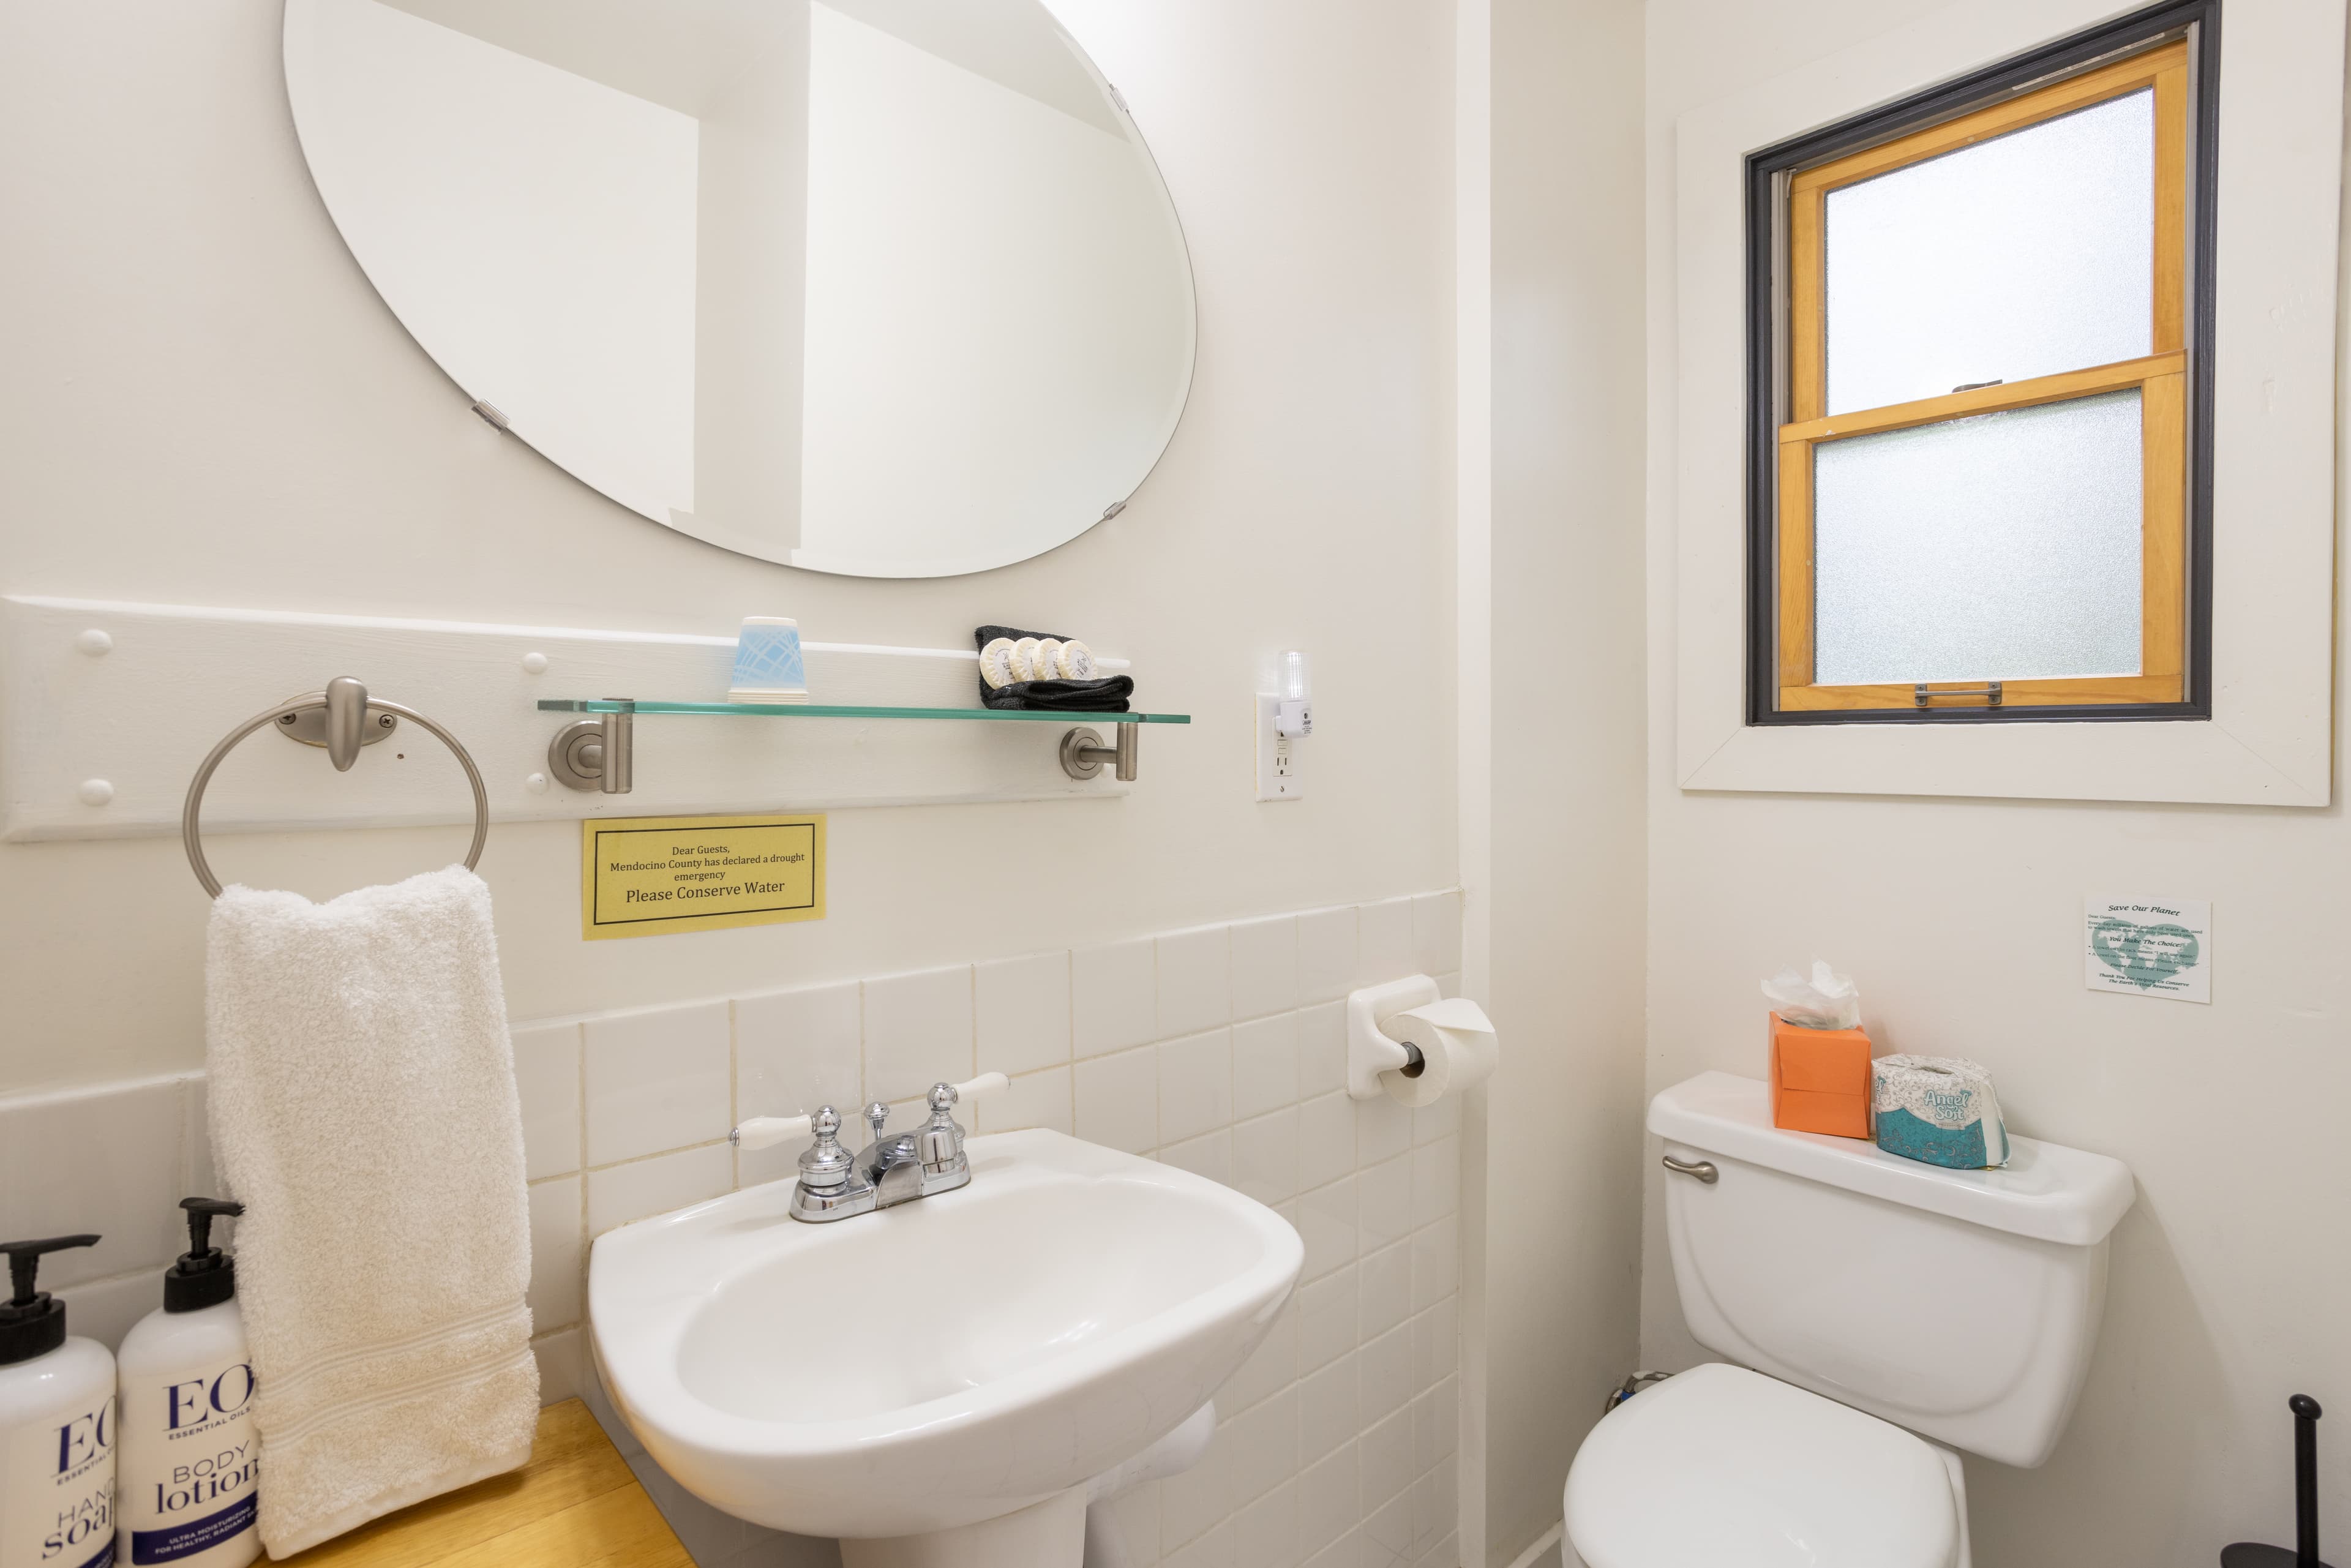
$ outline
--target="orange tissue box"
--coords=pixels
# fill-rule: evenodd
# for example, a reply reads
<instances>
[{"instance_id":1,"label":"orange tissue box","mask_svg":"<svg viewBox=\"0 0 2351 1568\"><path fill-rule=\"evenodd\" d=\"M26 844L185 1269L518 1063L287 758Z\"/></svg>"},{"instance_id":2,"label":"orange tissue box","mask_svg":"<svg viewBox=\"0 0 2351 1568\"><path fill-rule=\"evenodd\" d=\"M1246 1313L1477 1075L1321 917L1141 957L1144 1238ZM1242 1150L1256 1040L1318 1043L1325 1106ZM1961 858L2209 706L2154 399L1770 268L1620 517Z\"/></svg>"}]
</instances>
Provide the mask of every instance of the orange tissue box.
<instances>
[{"instance_id":1,"label":"orange tissue box","mask_svg":"<svg viewBox=\"0 0 2351 1568\"><path fill-rule=\"evenodd\" d=\"M1863 1139L1871 1137L1872 1046L1865 1030L1819 1030L1784 1023L1776 1012L1770 1014L1770 1078L1773 1123L1779 1128Z\"/></svg>"}]
</instances>

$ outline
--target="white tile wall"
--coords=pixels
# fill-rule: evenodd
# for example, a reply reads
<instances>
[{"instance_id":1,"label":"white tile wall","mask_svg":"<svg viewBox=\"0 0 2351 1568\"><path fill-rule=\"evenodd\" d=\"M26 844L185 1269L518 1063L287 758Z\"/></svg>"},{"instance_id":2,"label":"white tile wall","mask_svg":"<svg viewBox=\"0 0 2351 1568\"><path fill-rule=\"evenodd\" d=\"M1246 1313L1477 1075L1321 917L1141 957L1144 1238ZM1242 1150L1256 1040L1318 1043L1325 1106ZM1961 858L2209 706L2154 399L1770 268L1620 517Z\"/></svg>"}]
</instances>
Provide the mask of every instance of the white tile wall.
<instances>
[{"instance_id":1,"label":"white tile wall","mask_svg":"<svg viewBox=\"0 0 2351 1568\"><path fill-rule=\"evenodd\" d=\"M1157 1104L1158 1051L1148 1046L1077 1062L1073 1071L1075 1136L1132 1153L1145 1153L1156 1145L1158 1134Z\"/></svg>"},{"instance_id":2,"label":"white tile wall","mask_svg":"<svg viewBox=\"0 0 2351 1568\"><path fill-rule=\"evenodd\" d=\"M1232 1017L1242 1021L1286 1012L1297 1008L1301 998L1298 920L1292 915L1236 924L1230 929L1230 980Z\"/></svg>"},{"instance_id":3,"label":"white tile wall","mask_svg":"<svg viewBox=\"0 0 2351 1568\"><path fill-rule=\"evenodd\" d=\"M1176 933L1156 938L1156 1038L1186 1035L1231 1021L1232 1006L1229 927L1215 926Z\"/></svg>"},{"instance_id":4,"label":"white tile wall","mask_svg":"<svg viewBox=\"0 0 2351 1568\"><path fill-rule=\"evenodd\" d=\"M983 1134L1040 1126L1073 1134L1072 1070L1068 1064L1014 1077L1008 1092L981 1099L966 1124Z\"/></svg>"},{"instance_id":5,"label":"white tile wall","mask_svg":"<svg viewBox=\"0 0 2351 1568\"><path fill-rule=\"evenodd\" d=\"M1082 1058L1144 1044L1155 1039L1156 997L1155 945L1149 937L1071 951L1071 1002L1074 1052Z\"/></svg>"},{"instance_id":6,"label":"white tile wall","mask_svg":"<svg viewBox=\"0 0 2351 1568\"><path fill-rule=\"evenodd\" d=\"M1304 913L1296 917L1299 948L1300 998L1301 1005L1342 999L1357 983L1360 920L1357 908L1353 905Z\"/></svg>"},{"instance_id":7,"label":"white tile wall","mask_svg":"<svg viewBox=\"0 0 2351 1568\"><path fill-rule=\"evenodd\" d=\"M1372 985L1416 971L1412 898L1400 898L1358 906L1359 951L1356 985Z\"/></svg>"},{"instance_id":8,"label":"white tile wall","mask_svg":"<svg viewBox=\"0 0 2351 1568\"><path fill-rule=\"evenodd\" d=\"M1250 1118L1297 1103L1301 1089L1298 1057L1300 1021L1296 1012L1284 1012L1235 1025L1232 1030L1232 1112L1235 1118Z\"/></svg>"},{"instance_id":9,"label":"white tile wall","mask_svg":"<svg viewBox=\"0 0 2351 1568\"><path fill-rule=\"evenodd\" d=\"M727 1004L712 1002L590 1019L584 1023L584 1148L586 1162L593 1167L724 1137L731 1126L731 1030Z\"/></svg>"},{"instance_id":10,"label":"white tile wall","mask_svg":"<svg viewBox=\"0 0 2351 1568\"><path fill-rule=\"evenodd\" d=\"M584 1228L589 1238L637 1220L720 1196L735 1188L734 1151L723 1141L605 1167L588 1172Z\"/></svg>"},{"instance_id":11,"label":"white tile wall","mask_svg":"<svg viewBox=\"0 0 2351 1568\"><path fill-rule=\"evenodd\" d=\"M574 1021L513 1029L514 1068L523 1113L528 1178L534 1180L580 1169L582 1129L580 1026Z\"/></svg>"},{"instance_id":12,"label":"white tile wall","mask_svg":"<svg viewBox=\"0 0 2351 1568\"><path fill-rule=\"evenodd\" d=\"M938 1081L962 1082L974 1076L973 967L967 966L884 977L864 982L864 1092L867 1099L893 1103L919 1097Z\"/></svg>"},{"instance_id":13,"label":"white tile wall","mask_svg":"<svg viewBox=\"0 0 2351 1568\"><path fill-rule=\"evenodd\" d=\"M115 1344L134 1322L161 1304L161 1273L187 1246L181 1197L214 1191L208 1144L201 1134L204 1095L201 1077L180 1075L0 1100L0 1234L26 1238L92 1231L102 1238L95 1247L50 1254L42 1260L38 1284L67 1302L69 1333ZM228 1222L213 1232L218 1244L233 1245L234 1223Z\"/></svg>"},{"instance_id":14,"label":"white tile wall","mask_svg":"<svg viewBox=\"0 0 2351 1568\"><path fill-rule=\"evenodd\" d=\"M1158 1144L1165 1147L1231 1124L1233 1118L1233 1056L1231 1030L1221 1029L1158 1045Z\"/></svg>"},{"instance_id":15,"label":"white tile wall","mask_svg":"<svg viewBox=\"0 0 2351 1568\"><path fill-rule=\"evenodd\" d=\"M979 964L975 970L975 1010L978 1071L1021 1074L1065 1064L1071 1060L1071 955L1064 951Z\"/></svg>"},{"instance_id":16,"label":"white tile wall","mask_svg":"<svg viewBox=\"0 0 2351 1568\"><path fill-rule=\"evenodd\" d=\"M693 1499L652 1463L604 1401L583 1343L584 1282L592 1238L615 1226L791 1173L795 1145L737 1156L725 1134L737 1119L883 1099L903 1105L936 1080L1002 1070L1011 1089L969 1106L964 1120L981 1133L1046 1126L1198 1171L1277 1207L1307 1243L1301 1285L1265 1343L1217 1396L1219 1425L1207 1458L1190 1472L1139 1490L1117 1507L1135 1568L1455 1568L1459 1143L1453 1103L1419 1111L1345 1097L1343 995L1353 987L1427 971L1452 995L1460 956L1460 894L1449 891L1003 960L594 1018L517 1024L513 1031L528 1161L537 1338L544 1398L587 1397L703 1568L833 1568L837 1548L746 1525ZM201 1075L0 1101L0 1232L102 1231L101 1248L49 1260L43 1279L68 1301L74 1331L113 1343L160 1300L159 1272L181 1249L177 1198L211 1184Z\"/></svg>"},{"instance_id":17,"label":"white tile wall","mask_svg":"<svg viewBox=\"0 0 2351 1568\"><path fill-rule=\"evenodd\" d=\"M861 1101L862 1083L862 1014L860 984L852 982L737 998L734 1004L736 1102L739 1115L793 1115L808 1113L824 1103L835 1103L845 1114Z\"/></svg>"}]
</instances>

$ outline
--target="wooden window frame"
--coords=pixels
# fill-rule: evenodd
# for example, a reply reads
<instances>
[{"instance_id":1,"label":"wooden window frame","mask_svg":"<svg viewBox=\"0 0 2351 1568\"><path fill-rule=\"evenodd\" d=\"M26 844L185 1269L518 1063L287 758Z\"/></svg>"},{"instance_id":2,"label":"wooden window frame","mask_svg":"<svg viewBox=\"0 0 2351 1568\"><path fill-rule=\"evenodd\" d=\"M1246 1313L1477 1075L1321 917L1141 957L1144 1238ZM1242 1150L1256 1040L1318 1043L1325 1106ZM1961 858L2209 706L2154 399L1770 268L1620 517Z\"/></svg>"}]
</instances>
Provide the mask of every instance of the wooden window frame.
<instances>
[{"instance_id":1,"label":"wooden window frame","mask_svg":"<svg viewBox=\"0 0 2351 1568\"><path fill-rule=\"evenodd\" d=\"M1749 158L1750 381L1749 724L2032 720L2210 718L2210 350L2219 0L2194 0L2142 12L1947 86ZM2003 681L1996 708L1979 682L1928 684L1925 707L1913 684L1825 685L1813 682L1813 454L1828 441L2129 389L2141 392L2144 477L2141 667L2137 675ZM1836 415L1826 414L1823 211L1827 192L2150 88L2156 98L2152 352L2139 359Z\"/></svg>"}]
</instances>

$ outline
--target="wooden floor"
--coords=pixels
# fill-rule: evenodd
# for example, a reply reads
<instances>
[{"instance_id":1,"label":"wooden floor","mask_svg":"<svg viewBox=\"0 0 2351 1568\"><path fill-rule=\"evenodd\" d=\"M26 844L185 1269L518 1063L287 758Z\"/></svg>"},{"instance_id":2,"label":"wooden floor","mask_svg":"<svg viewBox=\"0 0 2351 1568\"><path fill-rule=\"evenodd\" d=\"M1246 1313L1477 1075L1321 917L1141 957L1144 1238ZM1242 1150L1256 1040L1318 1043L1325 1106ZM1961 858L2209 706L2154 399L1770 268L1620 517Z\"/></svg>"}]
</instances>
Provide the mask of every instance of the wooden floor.
<instances>
[{"instance_id":1,"label":"wooden floor","mask_svg":"<svg viewBox=\"0 0 2351 1568\"><path fill-rule=\"evenodd\" d=\"M524 1469L405 1509L279 1563L317 1568L694 1568L691 1559L616 1449L580 1399L572 1399L541 1410L532 1458Z\"/></svg>"}]
</instances>

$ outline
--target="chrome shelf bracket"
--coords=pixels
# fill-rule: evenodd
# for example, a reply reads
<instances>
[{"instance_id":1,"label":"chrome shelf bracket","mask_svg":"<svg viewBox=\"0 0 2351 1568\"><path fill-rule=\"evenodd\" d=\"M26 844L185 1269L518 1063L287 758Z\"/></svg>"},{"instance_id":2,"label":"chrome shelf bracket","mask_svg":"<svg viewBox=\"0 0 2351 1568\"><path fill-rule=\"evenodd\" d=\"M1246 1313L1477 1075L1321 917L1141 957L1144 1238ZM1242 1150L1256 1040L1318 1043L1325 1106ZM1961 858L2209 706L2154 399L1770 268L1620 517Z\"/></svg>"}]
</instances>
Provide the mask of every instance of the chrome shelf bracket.
<instances>
[{"instance_id":1,"label":"chrome shelf bracket","mask_svg":"<svg viewBox=\"0 0 2351 1568\"><path fill-rule=\"evenodd\" d=\"M1100 734L1092 727L1074 727L1064 734L1058 750L1063 771L1072 779L1086 780L1098 777L1106 763L1113 764L1116 779L1129 783L1138 777L1139 733L1143 725L1132 722L1114 725L1117 736L1114 747L1103 745Z\"/></svg>"},{"instance_id":2,"label":"chrome shelf bracket","mask_svg":"<svg viewBox=\"0 0 2351 1568\"><path fill-rule=\"evenodd\" d=\"M579 791L598 790L607 794L625 794L632 790L632 751L633 702L627 708L574 721L558 730L549 745L549 775L567 787Z\"/></svg>"}]
</instances>

